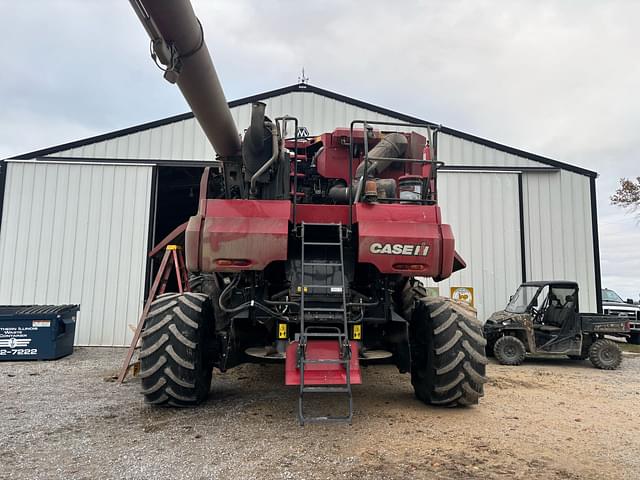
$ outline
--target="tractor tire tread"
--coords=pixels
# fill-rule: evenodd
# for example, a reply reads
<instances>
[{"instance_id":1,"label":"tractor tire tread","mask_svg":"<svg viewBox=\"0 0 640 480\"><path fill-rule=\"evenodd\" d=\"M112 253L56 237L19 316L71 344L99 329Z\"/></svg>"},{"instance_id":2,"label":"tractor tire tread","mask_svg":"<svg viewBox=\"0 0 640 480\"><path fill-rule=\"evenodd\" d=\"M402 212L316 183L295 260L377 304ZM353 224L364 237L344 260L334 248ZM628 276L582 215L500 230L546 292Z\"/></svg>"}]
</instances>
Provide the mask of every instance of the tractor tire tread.
<instances>
[{"instance_id":1,"label":"tractor tire tread","mask_svg":"<svg viewBox=\"0 0 640 480\"><path fill-rule=\"evenodd\" d=\"M457 356L449 363L437 370L436 373L438 375L443 375L453 370L466 358L464 352L458 352Z\"/></svg>"},{"instance_id":2,"label":"tractor tire tread","mask_svg":"<svg viewBox=\"0 0 640 480\"><path fill-rule=\"evenodd\" d=\"M411 360L411 377L416 397L425 403L448 407L475 405L484 394L487 361L484 352L485 341L481 325L476 318L475 311L447 298L427 296L424 286L408 283L399 296L400 300L399 311L409 323L409 329Z\"/></svg>"},{"instance_id":3,"label":"tractor tire tread","mask_svg":"<svg viewBox=\"0 0 640 480\"><path fill-rule=\"evenodd\" d=\"M141 379L149 377L157 372L161 368L166 364L167 360L166 356L160 355L155 363L151 366L144 370L141 370L138 375Z\"/></svg>"},{"instance_id":4,"label":"tractor tire tread","mask_svg":"<svg viewBox=\"0 0 640 480\"><path fill-rule=\"evenodd\" d=\"M157 299L151 304L150 310L147 317L154 317L165 311L172 309L176 304L177 306L177 301L172 299L176 297L170 297ZM168 299L172 300L167 302Z\"/></svg>"},{"instance_id":5,"label":"tractor tire tread","mask_svg":"<svg viewBox=\"0 0 640 480\"><path fill-rule=\"evenodd\" d=\"M448 320L441 325L435 329L433 333L436 335L438 335L447 330L453 323L457 321L458 317L457 313L453 312L452 312ZM446 303L442 306L447 307Z\"/></svg>"},{"instance_id":6,"label":"tractor tire tread","mask_svg":"<svg viewBox=\"0 0 640 480\"><path fill-rule=\"evenodd\" d=\"M141 334L142 338L146 337L160 330L167 324L171 321L172 317L169 313L159 322L152 326L148 328L145 328Z\"/></svg>"},{"instance_id":7,"label":"tractor tire tread","mask_svg":"<svg viewBox=\"0 0 640 480\"><path fill-rule=\"evenodd\" d=\"M147 403L160 406L188 407L197 405L205 401L210 391L213 363L211 352L208 347L214 319L209 299L205 295L187 293L167 295L154 301L146 318L141 339L142 343L140 352L142 393Z\"/></svg>"}]
</instances>

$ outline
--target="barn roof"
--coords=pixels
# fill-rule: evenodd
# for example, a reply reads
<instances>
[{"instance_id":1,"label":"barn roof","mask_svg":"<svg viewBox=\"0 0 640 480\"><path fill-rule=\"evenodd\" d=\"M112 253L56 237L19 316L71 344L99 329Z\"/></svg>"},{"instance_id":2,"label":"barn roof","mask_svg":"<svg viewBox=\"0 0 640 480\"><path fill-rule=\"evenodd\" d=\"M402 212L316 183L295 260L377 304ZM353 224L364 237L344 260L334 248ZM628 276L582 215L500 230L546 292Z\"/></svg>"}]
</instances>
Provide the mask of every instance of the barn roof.
<instances>
[{"instance_id":1,"label":"barn roof","mask_svg":"<svg viewBox=\"0 0 640 480\"><path fill-rule=\"evenodd\" d=\"M556 168L569 171L592 178L596 178L598 173L583 168L492 141L487 139L416 117L408 115L346 96L305 83L292 85L242 98L229 102L230 108L295 92L312 93L339 101L354 106L411 123L424 123L440 127L440 132L500 151ZM193 113L189 112L98 135L18 155L11 158L19 160L39 158L67 150L80 147L155 128L193 118Z\"/></svg>"}]
</instances>

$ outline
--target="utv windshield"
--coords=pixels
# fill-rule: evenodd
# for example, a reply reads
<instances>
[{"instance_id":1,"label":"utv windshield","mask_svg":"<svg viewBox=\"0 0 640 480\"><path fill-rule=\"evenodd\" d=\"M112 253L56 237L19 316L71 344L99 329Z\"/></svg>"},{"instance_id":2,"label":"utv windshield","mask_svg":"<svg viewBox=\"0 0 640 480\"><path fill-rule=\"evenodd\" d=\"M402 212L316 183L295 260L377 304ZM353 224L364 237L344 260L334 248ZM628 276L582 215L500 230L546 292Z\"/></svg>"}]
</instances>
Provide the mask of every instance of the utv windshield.
<instances>
[{"instance_id":1,"label":"utv windshield","mask_svg":"<svg viewBox=\"0 0 640 480\"><path fill-rule=\"evenodd\" d=\"M507 312L514 313L526 313L527 308L535 297L540 287L534 286L529 286L521 285L513 296L505 309Z\"/></svg>"}]
</instances>

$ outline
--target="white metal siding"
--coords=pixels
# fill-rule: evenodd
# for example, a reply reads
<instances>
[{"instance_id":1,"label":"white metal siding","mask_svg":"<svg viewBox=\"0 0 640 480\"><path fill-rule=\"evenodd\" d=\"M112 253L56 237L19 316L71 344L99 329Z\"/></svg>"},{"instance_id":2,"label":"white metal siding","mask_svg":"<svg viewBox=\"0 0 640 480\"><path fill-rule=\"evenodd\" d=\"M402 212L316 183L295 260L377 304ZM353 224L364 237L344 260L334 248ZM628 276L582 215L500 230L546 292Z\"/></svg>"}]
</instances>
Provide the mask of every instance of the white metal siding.
<instances>
[{"instance_id":1,"label":"white metal siding","mask_svg":"<svg viewBox=\"0 0 640 480\"><path fill-rule=\"evenodd\" d=\"M449 296L450 286L473 287L478 317L483 323L494 311L503 309L511 295L522 281L519 212L518 175L509 173L451 172L443 172L438 176L439 202L441 207L443 222L451 225L456 241L456 249L467 264L467 268L455 273L448 279L436 284L430 281L428 285L439 286L441 296Z\"/></svg>"},{"instance_id":2,"label":"white metal siding","mask_svg":"<svg viewBox=\"0 0 640 480\"><path fill-rule=\"evenodd\" d=\"M470 266L465 271L454 274L451 281L440 283L442 293L447 294L449 285L474 286L481 320L503 306L521 279L521 271L517 185L514 174L491 174L475 172L442 172L440 184L443 219L454 227L458 250ZM596 310L595 274L591 222L589 178L564 170L560 172L522 173L523 184L527 279L576 279L581 285L580 303L583 310ZM60 157L148 160L211 160L215 154L195 119L188 119L53 154ZM296 116L312 135L330 131L339 126L348 127L353 119L392 121L396 119L309 91L297 91L266 99L268 116ZM447 134L440 134L438 138L439 159L449 165L483 167L549 167L541 163ZM22 212L24 219L8 219L9 224L35 222L45 211L70 223L57 207L27 198ZM249 123L251 105L245 104L232 108L232 114L241 133ZM68 251L64 260L77 278L77 268L91 272L97 268L82 256L74 259ZM8 178L6 198L21 194L22 181ZM83 306L84 324L82 334L87 343L96 337L95 327L87 326L87 310ZM0 292L19 291L26 279L18 280L15 287L4 286L0 272ZM145 241L148 216L146 212L141 218L145 226L135 238ZM133 323L139 310L131 311L117 321ZM142 262L145 247L136 246L138 254L131 259ZM36 188L54 192L42 179ZM33 239L23 236L31 248L40 248ZM61 285L61 289L85 289L74 281L72 287ZM93 297L86 287L85 303ZM140 305L142 294L131 294ZM96 189L101 187L99 180L91 177ZM0 261L11 254L0 251ZM102 321L97 314L93 318L98 326ZM93 224L92 229L112 227ZM98 297L95 304L102 304L104 299ZM3 237L6 228L7 221L3 220ZM65 189L64 181L55 180ZM28 284L27 290L37 287Z\"/></svg>"},{"instance_id":3,"label":"white metal siding","mask_svg":"<svg viewBox=\"0 0 640 480\"><path fill-rule=\"evenodd\" d=\"M50 155L54 157L165 160L207 160L215 157L215 153L199 125L194 118L190 118L159 127L60 152ZM359 119L382 121L400 121L395 118L380 114L311 92L292 92L264 100L267 105L267 115L272 118L285 115L297 117L301 126L306 126L312 136L331 131L338 127L349 127L351 121ZM248 127L250 120L251 104L244 104L230 109L240 133ZM380 128L384 130L393 130L393 128Z\"/></svg>"},{"instance_id":4,"label":"white metal siding","mask_svg":"<svg viewBox=\"0 0 640 480\"><path fill-rule=\"evenodd\" d=\"M528 280L570 280L578 282L580 289L579 302L581 311L597 311L597 305L591 211L590 206L590 178L566 171L561 171L553 174L527 172L523 177L525 236L527 275Z\"/></svg>"},{"instance_id":5,"label":"white metal siding","mask_svg":"<svg viewBox=\"0 0 640 480\"><path fill-rule=\"evenodd\" d=\"M525 234L525 256L528 280L574 280L580 284L580 308L584 311L597 311L597 305L589 178L566 170L557 172L523 172L523 199ZM473 166L528 167L542 167L546 165L450 135L440 134L438 138L438 159L449 165ZM475 230L484 234L485 230Z\"/></svg>"},{"instance_id":6,"label":"white metal siding","mask_svg":"<svg viewBox=\"0 0 640 480\"><path fill-rule=\"evenodd\" d=\"M547 166L526 158L511 154L467 140L447 134L439 133L437 137L438 155L438 159L448 165L458 166L462 165L467 166L478 166L485 167L489 166L510 167L544 167Z\"/></svg>"},{"instance_id":7,"label":"white metal siding","mask_svg":"<svg viewBox=\"0 0 640 480\"><path fill-rule=\"evenodd\" d=\"M81 309L76 327L76 345L127 345L132 336L127 324L135 324L141 312L145 274L152 166L33 163L17 163L9 162L0 235L0 304L81 304Z\"/></svg>"}]
</instances>

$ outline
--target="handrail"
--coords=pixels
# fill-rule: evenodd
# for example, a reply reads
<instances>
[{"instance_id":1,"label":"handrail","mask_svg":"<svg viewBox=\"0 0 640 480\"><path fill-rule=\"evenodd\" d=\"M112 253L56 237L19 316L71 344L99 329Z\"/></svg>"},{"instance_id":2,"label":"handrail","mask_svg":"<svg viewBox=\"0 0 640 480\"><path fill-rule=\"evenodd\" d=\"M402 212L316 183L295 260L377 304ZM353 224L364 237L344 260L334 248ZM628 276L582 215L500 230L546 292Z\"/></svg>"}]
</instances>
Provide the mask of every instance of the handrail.
<instances>
[{"instance_id":1,"label":"handrail","mask_svg":"<svg viewBox=\"0 0 640 480\"><path fill-rule=\"evenodd\" d=\"M437 168L445 164L436 159L437 152L434 147L434 134L440 130L439 126L427 123L413 123L382 121L353 120L350 125L349 154L349 225L353 226L353 204L361 200L363 189L363 184L366 180L366 174L368 176L369 160L377 160L421 164L430 164L436 167L432 170L429 181L433 177L434 183L434 195L437 195ZM372 125L419 128L427 130L427 139L430 151L431 160L382 157L369 157L369 140L368 133ZM355 199L353 193L353 185L354 181L353 174L354 146L354 125L362 124L363 132L364 154L364 172L357 189ZM432 204L437 203L437 196L432 200L423 198L409 203ZM424 196L427 190L423 188L422 195ZM391 201L401 199L385 199Z\"/></svg>"},{"instance_id":2,"label":"handrail","mask_svg":"<svg viewBox=\"0 0 640 480\"><path fill-rule=\"evenodd\" d=\"M298 129L298 118L286 115L281 117L277 117L275 120L276 124L282 122L281 132L283 137L285 136L287 122L294 122L294 129L295 133L294 138L293 175L294 173L293 200L292 223L294 230L296 227L297 193L298 189L297 161ZM284 147L284 141L289 140L291 138L283 140L283 149Z\"/></svg>"}]
</instances>

